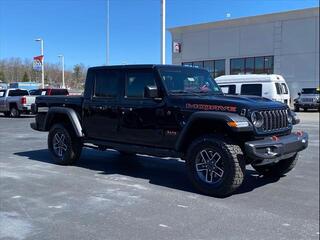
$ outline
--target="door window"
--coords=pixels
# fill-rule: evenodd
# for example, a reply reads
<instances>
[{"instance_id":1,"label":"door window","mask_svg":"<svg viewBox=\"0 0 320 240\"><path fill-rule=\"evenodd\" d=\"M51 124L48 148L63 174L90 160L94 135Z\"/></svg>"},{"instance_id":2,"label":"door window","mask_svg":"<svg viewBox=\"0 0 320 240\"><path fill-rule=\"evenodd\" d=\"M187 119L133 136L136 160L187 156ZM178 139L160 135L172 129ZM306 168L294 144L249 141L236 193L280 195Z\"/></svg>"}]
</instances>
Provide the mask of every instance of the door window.
<instances>
[{"instance_id":1,"label":"door window","mask_svg":"<svg viewBox=\"0 0 320 240\"><path fill-rule=\"evenodd\" d=\"M120 80L120 75L119 71L115 70L103 69L99 70L96 70L95 77L95 97L114 98L117 96L118 92L118 88Z\"/></svg>"},{"instance_id":2,"label":"door window","mask_svg":"<svg viewBox=\"0 0 320 240\"><path fill-rule=\"evenodd\" d=\"M131 71L127 72L125 97L128 98L139 98L137 99L145 98L145 87L149 86L152 87L156 87L156 84L154 74L152 70L148 71L143 70L139 71Z\"/></svg>"},{"instance_id":3,"label":"door window","mask_svg":"<svg viewBox=\"0 0 320 240\"><path fill-rule=\"evenodd\" d=\"M241 95L249 95L262 96L262 84L243 84L241 87Z\"/></svg>"}]
</instances>

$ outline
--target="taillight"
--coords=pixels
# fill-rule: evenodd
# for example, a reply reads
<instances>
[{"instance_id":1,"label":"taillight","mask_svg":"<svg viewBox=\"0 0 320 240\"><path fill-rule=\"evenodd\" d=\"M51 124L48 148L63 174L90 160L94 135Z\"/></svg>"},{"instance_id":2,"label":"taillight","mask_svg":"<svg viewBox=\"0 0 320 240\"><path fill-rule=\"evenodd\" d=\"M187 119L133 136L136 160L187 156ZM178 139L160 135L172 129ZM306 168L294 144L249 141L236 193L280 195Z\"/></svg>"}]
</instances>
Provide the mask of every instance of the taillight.
<instances>
[{"instance_id":1,"label":"taillight","mask_svg":"<svg viewBox=\"0 0 320 240\"><path fill-rule=\"evenodd\" d=\"M21 104L26 104L27 103L26 98L27 97L22 97L21 100Z\"/></svg>"}]
</instances>

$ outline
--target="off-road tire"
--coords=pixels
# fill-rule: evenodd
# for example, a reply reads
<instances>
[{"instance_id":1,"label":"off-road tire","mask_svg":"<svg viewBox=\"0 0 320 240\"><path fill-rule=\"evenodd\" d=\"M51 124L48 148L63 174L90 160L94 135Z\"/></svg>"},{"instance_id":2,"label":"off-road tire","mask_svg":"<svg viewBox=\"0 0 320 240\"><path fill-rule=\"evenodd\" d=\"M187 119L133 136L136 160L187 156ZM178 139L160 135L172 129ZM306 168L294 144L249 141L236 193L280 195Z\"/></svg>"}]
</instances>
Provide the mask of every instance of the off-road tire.
<instances>
[{"instance_id":1,"label":"off-road tire","mask_svg":"<svg viewBox=\"0 0 320 240\"><path fill-rule=\"evenodd\" d=\"M61 165L71 165L75 163L80 157L82 149L82 143L80 138L76 136L72 129L71 129L65 125L61 124L56 124L51 127L51 128L49 132L47 141L48 145L48 148L52 156L54 163ZM63 134L65 137L65 144L67 148L63 155L61 156L58 155L56 150L55 150L53 145L55 140L54 141L55 136L58 132L58 134Z\"/></svg>"},{"instance_id":2,"label":"off-road tire","mask_svg":"<svg viewBox=\"0 0 320 240\"><path fill-rule=\"evenodd\" d=\"M260 174L269 177L281 177L292 170L295 166L299 157L298 153L295 154L295 155L289 158L279 161L278 163L261 166L257 166L253 165L251 166Z\"/></svg>"},{"instance_id":3,"label":"off-road tire","mask_svg":"<svg viewBox=\"0 0 320 240\"><path fill-rule=\"evenodd\" d=\"M189 177L194 187L202 193L212 196L217 197L225 197L230 195L236 190L237 190L242 183L244 179L245 173L245 163L242 150L238 145L234 144L231 140L223 138L218 138L213 135L207 135L199 138L193 141L189 147L187 153L186 164L188 172ZM198 155L202 150L207 148L212 149L220 155L224 165L224 172L221 178L221 181L216 184L210 184L202 180L199 176L197 172L196 165L196 159Z\"/></svg>"},{"instance_id":4,"label":"off-road tire","mask_svg":"<svg viewBox=\"0 0 320 240\"><path fill-rule=\"evenodd\" d=\"M11 107L10 110L10 117L16 118L20 116L20 111L15 107Z\"/></svg>"}]
</instances>

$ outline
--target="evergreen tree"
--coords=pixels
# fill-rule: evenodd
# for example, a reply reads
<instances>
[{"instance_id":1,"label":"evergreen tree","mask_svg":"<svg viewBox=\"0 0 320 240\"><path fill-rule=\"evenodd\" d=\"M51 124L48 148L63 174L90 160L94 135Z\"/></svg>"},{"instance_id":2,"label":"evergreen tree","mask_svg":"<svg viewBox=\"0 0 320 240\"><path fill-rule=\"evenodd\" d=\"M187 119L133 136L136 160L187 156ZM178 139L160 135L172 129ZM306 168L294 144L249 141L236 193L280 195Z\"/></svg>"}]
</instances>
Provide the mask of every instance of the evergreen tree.
<instances>
[{"instance_id":1,"label":"evergreen tree","mask_svg":"<svg viewBox=\"0 0 320 240\"><path fill-rule=\"evenodd\" d=\"M22 82L29 82L30 80L29 76L28 76L27 72L24 72L23 79L22 77Z\"/></svg>"}]
</instances>

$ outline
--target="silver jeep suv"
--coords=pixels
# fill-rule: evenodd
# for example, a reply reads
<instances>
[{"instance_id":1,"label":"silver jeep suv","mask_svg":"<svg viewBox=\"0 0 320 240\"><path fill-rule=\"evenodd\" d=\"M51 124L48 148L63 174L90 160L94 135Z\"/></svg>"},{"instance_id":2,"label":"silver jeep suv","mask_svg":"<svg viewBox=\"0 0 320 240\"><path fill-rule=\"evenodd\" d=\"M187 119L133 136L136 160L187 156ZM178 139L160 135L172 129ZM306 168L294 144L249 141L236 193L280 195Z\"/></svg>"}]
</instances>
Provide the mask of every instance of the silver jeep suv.
<instances>
[{"instance_id":1,"label":"silver jeep suv","mask_svg":"<svg viewBox=\"0 0 320 240\"><path fill-rule=\"evenodd\" d=\"M320 100L320 89L318 88L303 88L301 93L298 93L299 97L294 100L294 109L296 112L300 111L300 108L303 108L304 111L307 111L309 109L316 109L320 110L319 104Z\"/></svg>"}]
</instances>

